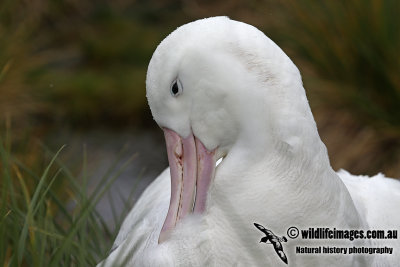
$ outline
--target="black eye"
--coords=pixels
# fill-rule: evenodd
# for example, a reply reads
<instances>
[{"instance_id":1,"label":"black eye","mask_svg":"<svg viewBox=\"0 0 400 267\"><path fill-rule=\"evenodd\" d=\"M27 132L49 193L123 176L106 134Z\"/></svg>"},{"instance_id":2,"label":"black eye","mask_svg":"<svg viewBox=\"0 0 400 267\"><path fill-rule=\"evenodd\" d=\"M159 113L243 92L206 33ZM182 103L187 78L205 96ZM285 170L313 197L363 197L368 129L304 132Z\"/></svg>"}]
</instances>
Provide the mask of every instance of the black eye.
<instances>
[{"instance_id":1,"label":"black eye","mask_svg":"<svg viewBox=\"0 0 400 267\"><path fill-rule=\"evenodd\" d=\"M172 96L178 96L182 91L182 87L179 81L180 80L175 80L177 81L174 81L171 87L171 92Z\"/></svg>"},{"instance_id":2,"label":"black eye","mask_svg":"<svg viewBox=\"0 0 400 267\"><path fill-rule=\"evenodd\" d=\"M175 95L179 92L179 88L178 87L177 82L175 82L172 87L172 91L173 95Z\"/></svg>"}]
</instances>

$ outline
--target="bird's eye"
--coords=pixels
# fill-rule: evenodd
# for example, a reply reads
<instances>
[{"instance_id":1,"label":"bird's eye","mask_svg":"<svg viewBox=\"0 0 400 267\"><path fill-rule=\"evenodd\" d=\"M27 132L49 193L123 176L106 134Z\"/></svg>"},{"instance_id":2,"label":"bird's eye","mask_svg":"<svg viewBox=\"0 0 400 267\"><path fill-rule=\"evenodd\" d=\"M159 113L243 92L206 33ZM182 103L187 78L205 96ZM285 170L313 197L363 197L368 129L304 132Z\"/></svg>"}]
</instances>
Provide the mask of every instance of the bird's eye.
<instances>
[{"instance_id":1,"label":"bird's eye","mask_svg":"<svg viewBox=\"0 0 400 267\"><path fill-rule=\"evenodd\" d=\"M171 95L176 97L177 96L181 94L183 90L182 86L179 80L175 80L172 85L171 88Z\"/></svg>"}]
</instances>

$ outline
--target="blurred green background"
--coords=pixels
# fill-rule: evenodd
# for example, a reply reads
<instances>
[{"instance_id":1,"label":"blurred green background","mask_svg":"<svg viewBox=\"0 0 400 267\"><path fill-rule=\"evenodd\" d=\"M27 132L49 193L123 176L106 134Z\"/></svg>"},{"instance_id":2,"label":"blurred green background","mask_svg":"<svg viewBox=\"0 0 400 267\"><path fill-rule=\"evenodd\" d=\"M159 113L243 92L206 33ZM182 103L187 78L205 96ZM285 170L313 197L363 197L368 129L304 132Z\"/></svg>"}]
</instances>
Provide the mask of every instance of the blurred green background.
<instances>
[{"instance_id":1,"label":"blurred green background","mask_svg":"<svg viewBox=\"0 0 400 267\"><path fill-rule=\"evenodd\" d=\"M90 217L85 196L87 190L66 189L66 184L71 184L73 179L81 180L87 164L89 169L98 169L100 164L97 160L86 159L82 150L62 152L61 160L68 162L68 170L60 163L61 175L68 177L64 182L55 182L49 190L52 196L34 204L43 206L43 216L29 217L30 201L24 207L24 198L31 199L37 190L41 172L45 169L53 155L50 151L57 151L63 144L80 146L88 140L96 139L87 148L87 154L98 154L110 139L119 139L118 146L128 143L141 143L156 150L152 158L166 165L162 148L162 134L153 121L145 97L145 76L148 63L158 43L168 34L180 25L200 18L222 15L254 25L260 29L283 49L300 69L305 87L322 139L327 146L333 169L344 168L355 174L373 175L380 172L392 177L400 177L400 0L314 1L310 0L284 1L260 0L241 1L237 0L220 1L168 0L100 0L92 1L70 0L1 0L0 5L0 101L1 159L2 177L0 184L3 194L0 207L0 234L15 223L17 217L5 224L13 207L18 207L22 225L26 224L26 217L39 218L35 227L52 233L57 229L57 239L64 235L68 243L60 242L61 249L54 251L43 248L43 255L36 257L38 237L25 234L0 243L0 262L13 262L14 244L17 248L18 265L39 266L64 259L64 265L92 264L106 254L116 233L104 227L106 221L93 228L107 233L107 244L101 248L84 243L89 239L84 235L75 239L67 234L73 229L84 232L85 224L95 225L102 219ZM49 228L48 222L39 219L48 216L49 209L52 215L62 211L68 222L52 221L54 228ZM71 216L62 203L70 203L71 198L78 203ZM20 252L25 240L32 252ZM89 259L82 250L89 254L96 250L96 255ZM85 218L85 223L76 223L75 218ZM67 258L76 251L81 256Z\"/></svg>"},{"instance_id":2,"label":"blurred green background","mask_svg":"<svg viewBox=\"0 0 400 267\"><path fill-rule=\"evenodd\" d=\"M146 67L157 44L170 32L180 25L196 19L222 14L257 26L282 47L299 67L323 138L326 142L335 168L345 168L356 173L372 174L381 171L393 176L399 176L400 110L400 60L398 51L400 47L400 35L399 2L394 0L312 1L185 1L130 1L126 0L108 1L49 0L19 1L3 0L0 9L0 119L10 118L15 132L22 136L26 132L38 134L57 128L82 129L104 127L154 127L145 98L145 79Z\"/></svg>"},{"instance_id":3,"label":"blurred green background","mask_svg":"<svg viewBox=\"0 0 400 267\"><path fill-rule=\"evenodd\" d=\"M4 121L7 117L11 120L15 141L26 136L40 136L55 129L76 130L106 128L156 128L151 118L145 97L145 79L146 67L156 46L166 35L177 27L195 19L217 15L223 15L255 25L262 30L289 54L302 72L305 86L323 139L327 145L334 168L345 168L355 173L373 174L382 171L391 176L400 176L399 158L400 138L400 60L398 51L400 47L400 37L399 0L308 1L310 0L288 1L171 1L142 1L122 0L110 1L46 0L22 1L2 0L0 7L0 118Z\"/></svg>"}]
</instances>

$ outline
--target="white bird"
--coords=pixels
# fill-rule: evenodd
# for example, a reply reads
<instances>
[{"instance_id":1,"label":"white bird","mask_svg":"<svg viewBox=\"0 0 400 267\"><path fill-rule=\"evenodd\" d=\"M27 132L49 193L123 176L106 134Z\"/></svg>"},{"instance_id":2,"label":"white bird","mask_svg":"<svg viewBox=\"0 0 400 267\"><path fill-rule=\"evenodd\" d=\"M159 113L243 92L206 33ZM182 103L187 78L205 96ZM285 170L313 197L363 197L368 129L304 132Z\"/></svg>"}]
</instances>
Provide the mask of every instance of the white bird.
<instances>
[{"instance_id":1,"label":"white bird","mask_svg":"<svg viewBox=\"0 0 400 267\"><path fill-rule=\"evenodd\" d=\"M288 229L293 226L301 230L323 228L349 230L360 229L366 231L374 229L391 230L400 228L400 182L380 175L371 178L351 175L343 170L337 173L331 168L326 148L320 138L306 96L298 69L278 46L255 27L223 16L200 20L181 26L162 41L154 53L148 68L146 84L148 101L155 121L164 130L170 168L165 170L144 192L123 223L112 252L99 266L198 266L286 266L273 249L259 241L263 234L253 226L258 223L273 231L276 235L294 237ZM400 259L400 241L396 239L326 239L322 240L304 239L301 235L282 244L290 266L398 266ZM319 246L349 248L393 248L393 254L338 253L328 254L301 254L296 247L315 247ZM221 162L216 168L216 161L222 158Z\"/></svg>"}]
</instances>

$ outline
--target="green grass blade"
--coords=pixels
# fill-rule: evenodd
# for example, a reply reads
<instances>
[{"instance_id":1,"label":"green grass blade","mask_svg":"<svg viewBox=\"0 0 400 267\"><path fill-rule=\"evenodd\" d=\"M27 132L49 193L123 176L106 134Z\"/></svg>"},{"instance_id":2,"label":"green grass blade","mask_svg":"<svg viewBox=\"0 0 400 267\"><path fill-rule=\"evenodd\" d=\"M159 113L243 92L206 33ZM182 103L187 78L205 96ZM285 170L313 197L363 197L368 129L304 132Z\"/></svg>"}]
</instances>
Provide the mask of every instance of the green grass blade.
<instances>
[{"instance_id":1,"label":"green grass blade","mask_svg":"<svg viewBox=\"0 0 400 267\"><path fill-rule=\"evenodd\" d=\"M59 154L65 146L62 146L57 152L48 165L42 175L31 200L28 209L24 225L21 231L21 233L18 244L17 255L17 262L19 266L20 264L21 266L23 257L26 244L26 240L28 235L28 228L31 223L32 223L33 219L33 210L35 209L39 195L47 177L49 171Z\"/></svg>"}]
</instances>

